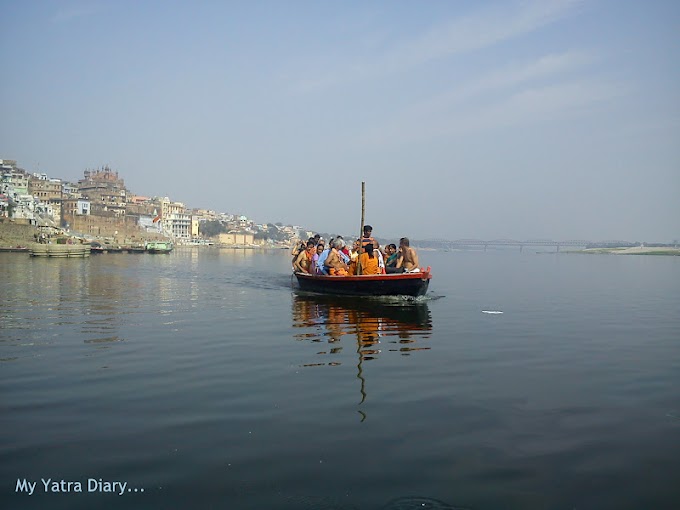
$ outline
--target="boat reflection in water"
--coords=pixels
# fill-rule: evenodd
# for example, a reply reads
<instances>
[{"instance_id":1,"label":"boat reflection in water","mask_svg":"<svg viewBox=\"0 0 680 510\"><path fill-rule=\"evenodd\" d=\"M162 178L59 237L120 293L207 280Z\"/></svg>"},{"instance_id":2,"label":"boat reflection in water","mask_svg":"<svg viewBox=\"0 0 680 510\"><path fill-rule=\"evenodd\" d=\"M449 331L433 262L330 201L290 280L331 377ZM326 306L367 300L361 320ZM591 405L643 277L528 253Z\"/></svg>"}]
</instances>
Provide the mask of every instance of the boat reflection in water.
<instances>
[{"instance_id":1,"label":"boat reflection in water","mask_svg":"<svg viewBox=\"0 0 680 510\"><path fill-rule=\"evenodd\" d=\"M363 360L373 359L382 351L394 351L406 355L414 351L431 349L421 340L429 338L432 327L431 316L427 301L392 298L357 298L301 294L294 294L293 305L293 326L307 331L295 334L295 339L335 344L348 335L356 340L357 351Z\"/></svg>"},{"instance_id":2,"label":"boat reflection in water","mask_svg":"<svg viewBox=\"0 0 680 510\"><path fill-rule=\"evenodd\" d=\"M375 359L386 353L409 355L415 351L430 350L426 340L430 338L432 327L431 314L426 300L409 300L395 297L369 298L356 298L298 293L293 295L293 327L302 330L294 335L296 340L318 344L327 342L329 349L316 353L323 356L335 355L330 362L304 363L302 367L340 366L348 353L342 354L343 347L352 349L357 354L351 356L352 362L357 364L357 377L361 382L361 404L366 399L365 382L362 362Z\"/></svg>"},{"instance_id":3,"label":"boat reflection in water","mask_svg":"<svg viewBox=\"0 0 680 510\"><path fill-rule=\"evenodd\" d=\"M334 356L330 362L303 363L302 367L336 366L341 365L343 360L350 359L347 352L342 353L343 347L350 348L356 353L351 355L352 363L356 363L357 371L356 377L361 381L361 405L366 399L366 385L363 362L375 359L386 352L407 356L416 351L430 350L427 344L432 328L432 317L426 300L414 299L405 299L397 297L357 298L298 293L293 295L293 327L302 330L294 335L296 340L307 341L316 345L327 343L329 348L315 354L322 356ZM363 420L367 417L363 411L359 411Z\"/></svg>"}]
</instances>

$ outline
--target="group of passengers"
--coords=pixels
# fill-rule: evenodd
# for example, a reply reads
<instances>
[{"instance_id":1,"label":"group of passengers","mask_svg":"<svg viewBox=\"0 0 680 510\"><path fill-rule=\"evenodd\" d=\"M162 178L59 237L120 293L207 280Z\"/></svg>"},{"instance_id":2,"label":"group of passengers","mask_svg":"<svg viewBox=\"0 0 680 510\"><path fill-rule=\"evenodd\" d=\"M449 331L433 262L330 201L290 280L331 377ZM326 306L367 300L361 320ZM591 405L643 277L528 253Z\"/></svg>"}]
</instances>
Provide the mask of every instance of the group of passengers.
<instances>
[{"instance_id":1,"label":"group of passengers","mask_svg":"<svg viewBox=\"0 0 680 510\"><path fill-rule=\"evenodd\" d=\"M363 227L363 236L355 241L350 249L341 235L330 239L327 245L318 234L299 246L298 251L294 256L293 267L294 271L317 275L345 276L350 275L376 275L419 271L418 255L410 245L409 239L405 237L400 239L399 249L395 244L388 244L383 253L379 244L372 236L372 228L369 224Z\"/></svg>"}]
</instances>

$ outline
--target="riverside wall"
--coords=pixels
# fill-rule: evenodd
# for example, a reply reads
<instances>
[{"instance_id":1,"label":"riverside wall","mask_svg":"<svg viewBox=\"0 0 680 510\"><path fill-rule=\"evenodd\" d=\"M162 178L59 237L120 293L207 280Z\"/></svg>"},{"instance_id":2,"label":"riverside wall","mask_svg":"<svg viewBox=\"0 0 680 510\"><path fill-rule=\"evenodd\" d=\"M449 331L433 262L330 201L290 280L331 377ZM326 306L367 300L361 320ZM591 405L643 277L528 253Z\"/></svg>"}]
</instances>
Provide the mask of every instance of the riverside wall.
<instances>
[{"instance_id":1,"label":"riverside wall","mask_svg":"<svg viewBox=\"0 0 680 510\"><path fill-rule=\"evenodd\" d=\"M6 218L0 218L0 246L5 247L27 246L27 245L36 241L35 235L39 232L35 226L29 224L28 220L10 220Z\"/></svg>"},{"instance_id":2,"label":"riverside wall","mask_svg":"<svg viewBox=\"0 0 680 510\"><path fill-rule=\"evenodd\" d=\"M129 243L140 243L150 240L166 240L162 234L147 232L139 228L134 217L122 218L95 216L79 216L73 215L65 220L69 222L70 232L82 234L91 238L103 237L113 239L120 244ZM40 235L40 229L30 224L29 220L0 218L0 247L23 247L36 242L36 235Z\"/></svg>"}]
</instances>

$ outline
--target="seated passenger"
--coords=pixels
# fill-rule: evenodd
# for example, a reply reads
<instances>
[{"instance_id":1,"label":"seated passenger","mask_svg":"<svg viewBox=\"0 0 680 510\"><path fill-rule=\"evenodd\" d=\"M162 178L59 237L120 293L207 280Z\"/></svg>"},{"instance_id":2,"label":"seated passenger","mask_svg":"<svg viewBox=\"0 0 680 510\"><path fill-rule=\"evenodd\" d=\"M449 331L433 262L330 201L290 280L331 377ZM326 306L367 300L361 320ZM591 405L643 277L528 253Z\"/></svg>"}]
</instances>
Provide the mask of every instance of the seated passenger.
<instances>
[{"instance_id":1,"label":"seated passenger","mask_svg":"<svg viewBox=\"0 0 680 510\"><path fill-rule=\"evenodd\" d=\"M331 276L347 276L349 273L349 269L346 263L341 258L340 251L344 245L344 241L341 239L336 239L333 244L332 248L325 261L324 264Z\"/></svg>"},{"instance_id":2,"label":"seated passenger","mask_svg":"<svg viewBox=\"0 0 680 510\"><path fill-rule=\"evenodd\" d=\"M419 268L419 262L416 250L410 247L410 243L408 238L404 237L400 239L399 254L396 267L399 268L403 268L407 272L417 271Z\"/></svg>"},{"instance_id":3,"label":"seated passenger","mask_svg":"<svg viewBox=\"0 0 680 510\"><path fill-rule=\"evenodd\" d=\"M329 275L328 271L325 265L325 262L330 253L334 240L335 239L331 238L327 248L323 250L318 259L317 264L318 274Z\"/></svg>"},{"instance_id":4,"label":"seated passenger","mask_svg":"<svg viewBox=\"0 0 680 510\"><path fill-rule=\"evenodd\" d=\"M351 250L350 248L346 243L340 251L345 257L344 258L346 263L350 263L349 262L351 258Z\"/></svg>"},{"instance_id":5,"label":"seated passenger","mask_svg":"<svg viewBox=\"0 0 680 510\"><path fill-rule=\"evenodd\" d=\"M318 263L320 257L324 251L324 245L321 241L320 243L316 245L314 255L313 253L312 259L310 265L311 273L317 275L322 275L324 274Z\"/></svg>"},{"instance_id":6,"label":"seated passenger","mask_svg":"<svg viewBox=\"0 0 680 510\"><path fill-rule=\"evenodd\" d=\"M398 258L397 248L395 244L389 244L386 248L387 259L386 262L386 274L403 273L405 269L396 267Z\"/></svg>"},{"instance_id":7,"label":"seated passenger","mask_svg":"<svg viewBox=\"0 0 680 510\"><path fill-rule=\"evenodd\" d=\"M365 251L359 256L359 263L361 270L361 275L373 275L380 274L380 270L378 262L378 258L375 254L372 242L367 244L363 246Z\"/></svg>"},{"instance_id":8,"label":"seated passenger","mask_svg":"<svg viewBox=\"0 0 680 510\"><path fill-rule=\"evenodd\" d=\"M342 248L338 250L338 252L342 259L345 264L349 264L350 260L350 254L343 237L339 235L336 239L342 240L342 244L343 244Z\"/></svg>"},{"instance_id":9,"label":"seated passenger","mask_svg":"<svg viewBox=\"0 0 680 510\"><path fill-rule=\"evenodd\" d=\"M394 244L388 244L386 247L386 255L387 253L386 266L387 268L396 267L398 255L396 245Z\"/></svg>"},{"instance_id":10,"label":"seated passenger","mask_svg":"<svg viewBox=\"0 0 680 510\"><path fill-rule=\"evenodd\" d=\"M350 255L349 271L350 275L357 275L357 267L360 249L361 243L360 239L357 239L354 243Z\"/></svg>"},{"instance_id":11,"label":"seated passenger","mask_svg":"<svg viewBox=\"0 0 680 510\"><path fill-rule=\"evenodd\" d=\"M311 260L315 246L314 241L310 239L306 245L306 250L300 252L297 257L294 263L293 267L294 271L298 272L311 273L310 269L311 265Z\"/></svg>"},{"instance_id":12,"label":"seated passenger","mask_svg":"<svg viewBox=\"0 0 680 510\"><path fill-rule=\"evenodd\" d=\"M300 243L296 243L293 247L291 251L293 265L300 252L305 250L306 248L306 243L302 241Z\"/></svg>"},{"instance_id":13,"label":"seated passenger","mask_svg":"<svg viewBox=\"0 0 680 510\"><path fill-rule=\"evenodd\" d=\"M374 254L375 256L378 260L379 274L385 274L385 266L383 254L377 241L375 241L374 248Z\"/></svg>"}]
</instances>

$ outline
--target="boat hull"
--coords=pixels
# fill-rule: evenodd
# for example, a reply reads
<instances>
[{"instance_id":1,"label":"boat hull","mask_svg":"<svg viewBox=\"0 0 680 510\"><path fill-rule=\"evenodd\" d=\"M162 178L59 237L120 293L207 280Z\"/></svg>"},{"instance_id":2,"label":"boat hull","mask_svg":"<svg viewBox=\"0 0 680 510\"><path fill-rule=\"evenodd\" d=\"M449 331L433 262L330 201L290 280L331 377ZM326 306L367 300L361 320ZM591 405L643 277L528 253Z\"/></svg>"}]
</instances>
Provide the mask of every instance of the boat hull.
<instances>
[{"instance_id":1,"label":"boat hull","mask_svg":"<svg viewBox=\"0 0 680 510\"><path fill-rule=\"evenodd\" d=\"M48 244L35 244L30 248L29 252L32 257L72 258L84 258L90 256L90 245Z\"/></svg>"},{"instance_id":2,"label":"boat hull","mask_svg":"<svg viewBox=\"0 0 680 510\"><path fill-rule=\"evenodd\" d=\"M146 246L146 251L151 254L169 254L173 249L173 244L169 242L149 242Z\"/></svg>"},{"instance_id":3,"label":"boat hull","mask_svg":"<svg viewBox=\"0 0 680 510\"><path fill-rule=\"evenodd\" d=\"M402 295L415 297L425 295L428 289L431 276L429 270L424 272L381 275L343 276L318 276L298 272L294 273L297 278L300 289L304 291L323 294L361 296L397 296Z\"/></svg>"}]
</instances>

